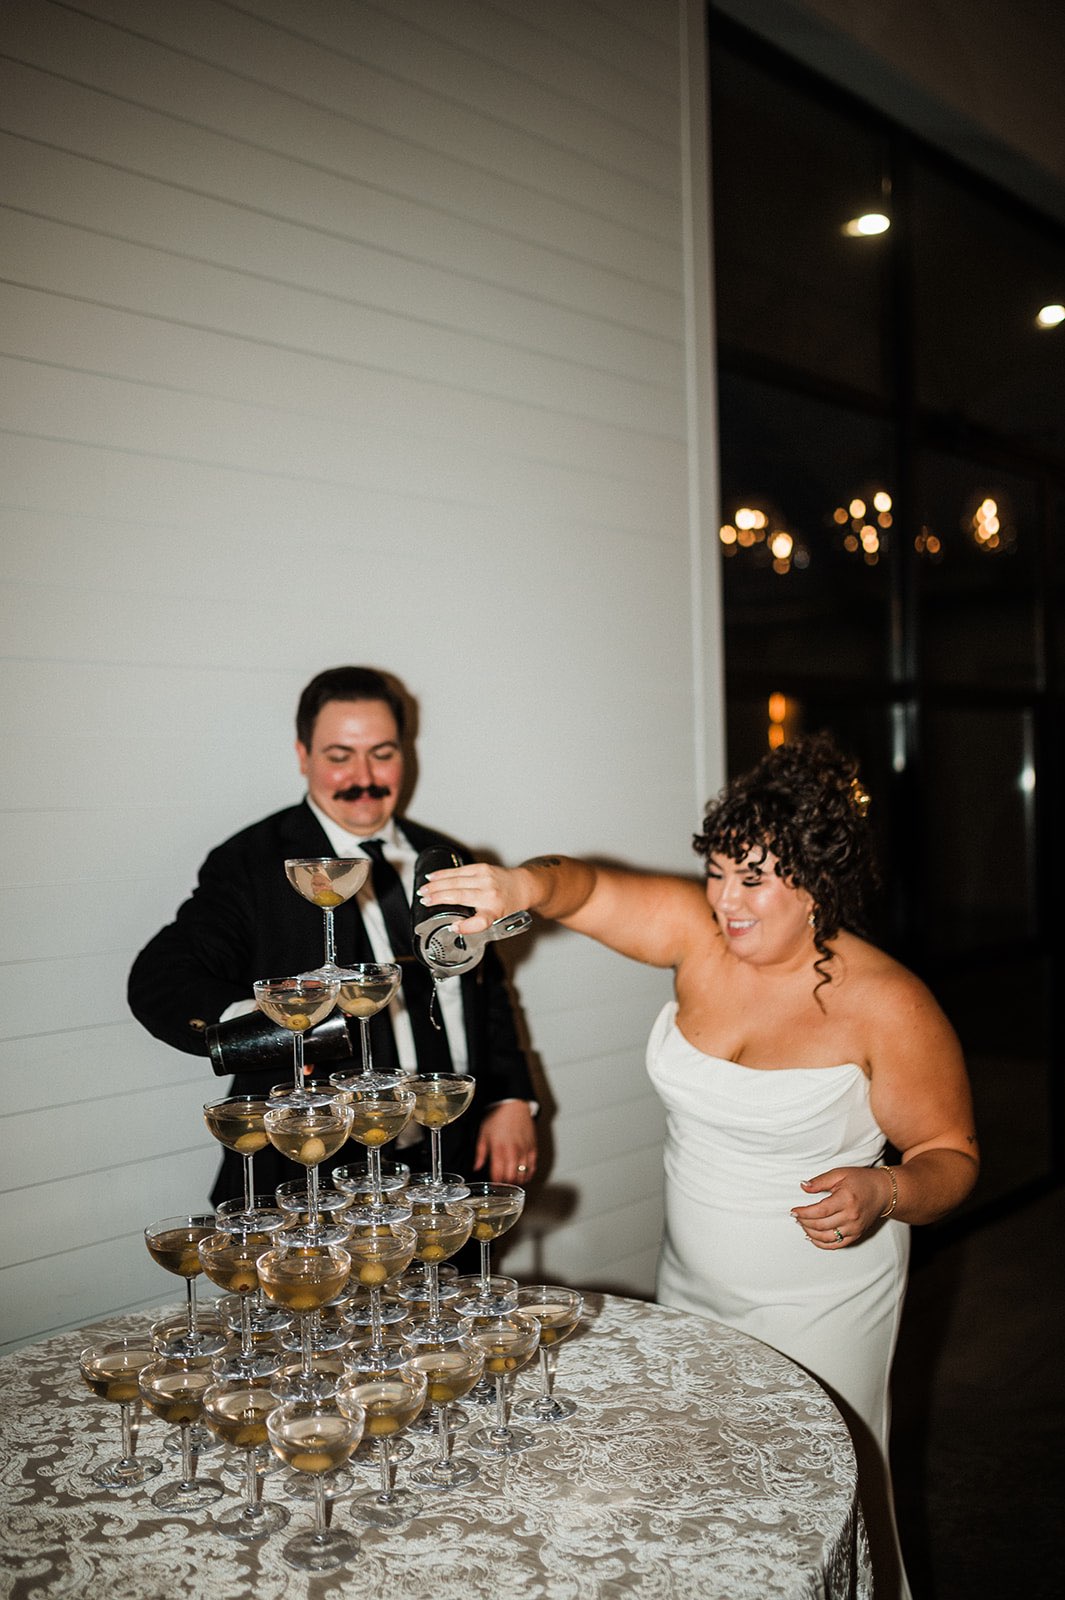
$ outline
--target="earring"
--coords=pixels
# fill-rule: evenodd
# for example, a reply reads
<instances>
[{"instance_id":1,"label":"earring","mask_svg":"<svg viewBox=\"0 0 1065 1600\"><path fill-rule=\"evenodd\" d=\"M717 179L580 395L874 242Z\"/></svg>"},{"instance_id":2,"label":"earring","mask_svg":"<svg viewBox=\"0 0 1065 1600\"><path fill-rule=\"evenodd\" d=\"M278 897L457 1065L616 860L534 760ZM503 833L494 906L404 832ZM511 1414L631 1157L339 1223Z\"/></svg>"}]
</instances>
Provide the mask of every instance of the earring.
<instances>
[{"instance_id":1,"label":"earring","mask_svg":"<svg viewBox=\"0 0 1065 1600\"><path fill-rule=\"evenodd\" d=\"M808 923L811 929L816 929L817 923L816 911L817 907L813 907L808 915Z\"/></svg>"}]
</instances>

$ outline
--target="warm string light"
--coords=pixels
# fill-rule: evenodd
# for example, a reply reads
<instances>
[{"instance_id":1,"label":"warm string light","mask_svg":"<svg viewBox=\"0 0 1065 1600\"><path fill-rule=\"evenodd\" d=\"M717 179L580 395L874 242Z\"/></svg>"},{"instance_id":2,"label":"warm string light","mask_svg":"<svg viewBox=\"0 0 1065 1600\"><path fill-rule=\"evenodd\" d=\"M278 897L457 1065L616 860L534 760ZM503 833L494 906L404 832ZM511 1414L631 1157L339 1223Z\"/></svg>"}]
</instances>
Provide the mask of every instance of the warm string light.
<instances>
[{"instance_id":1,"label":"warm string light","mask_svg":"<svg viewBox=\"0 0 1065 1600\"><path fill-rule=\"evenodd\" d=\"M740 546L749 547L765 540L768 521L766 513L757 508L739 507L735 514L735 522Z\"/></svg>"},{"instance_id":2,"label":"warm string light","mask_svg":"<svg viewBox=\"0 0 1065 1600\"><path fill-rule=\"evenodd\" d=\"M771 526L770 516L764 509L748 506L741 506L736 509L732 521L724 523L719 530L719 539L726 555L735 555L739 549L749 549L765 543L771 556L773 570L780 575L790 572L792 565L803 567L808 564L808 555L804 546L798 543L792 534L783 528Z\"/></svg>"},{"instance_id":3,"label":"warm string light","mask_svg":"<svg viewBox=\"0 0 1065 1600\"><path fill-rule=\"evenodd\" d=\"M1002 553L1014 543L1014 533L1004 525L1004 518L998 500L986 495L976 506L969 520L969 530L978 549L990 554Z\"/></svg>"},{"instance_id":4,"label":"warm string light","mask_svg":"<svg viewBox=\"0 0 1065 1600\"><path fill-rule=\"evenodd\" d=\"M810 552L805 543L796 535L774 523L769 512L756 506L743 505L719 528L719 540L726 557L765 545L773 571L779 575L810 566ZM849 555L859 555L867 566L875 566L887 550L894 517L892 496L885 489L876 489L864 497L858 494L831 512L831 525L837 530L842 548ZM987 494L976 503L962 525L979 550L992 555L1010 551L1016 543L1015 530L1009 525L999 500ZM947 554L941 538L928 524L922 524L912 542L917 555L936 562Z\"/></svg>"},{"instance_id":5,"label":"warm string light","mask_svg":"<svg viewBox=\"0 0 1065 1600\"><path fill-rule=\"evenodd\" d=\"M861 554L865 563L871 566L876 565L882 552L886 549L886 534L893 524L892 496L886 490L876 490L868 501L858 496L852 498L848 505L836 507L832 514L832 521L841 530L846 529L842 539L843 549L851 554Z\"/></svg>"}]
</instances>

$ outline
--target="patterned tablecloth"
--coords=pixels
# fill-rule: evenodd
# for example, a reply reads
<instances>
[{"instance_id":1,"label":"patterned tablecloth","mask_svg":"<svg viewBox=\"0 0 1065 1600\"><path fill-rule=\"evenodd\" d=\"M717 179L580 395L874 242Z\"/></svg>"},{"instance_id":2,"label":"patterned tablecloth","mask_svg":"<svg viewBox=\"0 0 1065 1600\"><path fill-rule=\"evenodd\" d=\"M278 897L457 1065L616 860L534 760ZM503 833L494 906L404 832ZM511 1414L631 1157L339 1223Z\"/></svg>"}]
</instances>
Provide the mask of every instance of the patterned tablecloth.
<instances>
[{"instance_id":1,"label":"patterned tablecloth","mask_svg":"<svg viewBox=\"0 0 1065 1600\"><path fill-rule=\"evenodd\" d=\"M147 1321L128 1317L40 1342L0 1361L0 1595L30 1600L37 1596L138 1600L322 1598L359 1592L385 1600L470 1600L475 1597L563 1600L862 1600L872 1592L865 1532L857 1505L855 1461L849 1435L834 1405L812 1379L766 1346L714 1323L627 1299L590 1295L586 1324L559 1352L558 1388L580 1402L571 1421L542 1431L542 1445L503 1464L483 1462L480 1482L448 1495L426 1493L422 1515L402 1531L362 1533L362 1552L353 1568L312 1578L292 1571L281 1558L281 1545L312 1518L308 1503L293 1504L290 1528L250 1548L212 1533L210 1511L193 1516L154 1511L147 1497L160 1482L107 1495L89 1482L88 1470L119 1451L119 1409L92 1396L78 1377L77 1354L91 1336L132 1331ZM167 1429L148 1414L140 1425L140 1449L158 1455ZM266 1479L267 1498L284 1498L284 1475ZM536 1386L536 1364L517 1380L522 1393ZM350 1521L342 1499L332 1512L339 1523ZM203 1467L215 1475L218 1456L211 1454Z\"/></svg>"}]
</instances>

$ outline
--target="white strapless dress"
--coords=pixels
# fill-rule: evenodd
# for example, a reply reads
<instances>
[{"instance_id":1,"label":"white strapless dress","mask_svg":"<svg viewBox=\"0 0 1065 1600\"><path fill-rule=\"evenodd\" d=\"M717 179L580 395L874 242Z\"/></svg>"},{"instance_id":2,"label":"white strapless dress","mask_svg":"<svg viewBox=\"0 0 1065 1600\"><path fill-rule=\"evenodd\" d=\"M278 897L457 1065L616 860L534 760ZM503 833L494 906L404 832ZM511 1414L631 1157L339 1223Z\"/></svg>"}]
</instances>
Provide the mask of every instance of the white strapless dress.
<instances>
[{"instance_id":1,"label":"white strapless dress","mask_svg":"<svg viewBox=\"0 0 1065 1600\"><path fill-rule=\"evenodd\" d=\"M855 1063L812 1069L756 1070L702 1053L687 1041L676 1025L676 1002L669 1002L657 1018L647 1048L647 1069L667 1112L665 1148L665 1227L657 1284L658 1302L727 1324L769 1344L815 1375L842 1405L857 1446L871 1537L878 1521L895 1544L887 1460L890 1409L888 1384L905 1288L909 1251L909 1227L891 1219L848 1248L824 1252L811 1244L790 1210L820 1198L802 1190L799 1183L837 1166L870 1166L881 1162L886 1139L871 1113L868 1078ZM903 1577L876 1592L909 1594Z\"/></svg>"}]
</instances>

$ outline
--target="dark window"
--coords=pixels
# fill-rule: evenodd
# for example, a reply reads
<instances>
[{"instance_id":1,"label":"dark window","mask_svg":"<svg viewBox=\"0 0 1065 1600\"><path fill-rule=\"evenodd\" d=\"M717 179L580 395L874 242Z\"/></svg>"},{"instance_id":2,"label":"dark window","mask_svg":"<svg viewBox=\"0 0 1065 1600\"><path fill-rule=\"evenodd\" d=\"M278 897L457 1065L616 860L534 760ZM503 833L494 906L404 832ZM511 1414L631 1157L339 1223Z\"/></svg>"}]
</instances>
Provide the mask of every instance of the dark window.
<instances>
[{"instance_id":1,"label":"dark window","mask_svg":"<svg viewBox=\"0 0 1065 1600\"><path fill-rule=\"evenodd\" d=\"M876 391L883 385L883 252L876 237L854 242L841 231L848 220L882 205L886 155L879 133L862 127L748 60L722 52L715 55L712 90L715 241L719 339L749 353L763 355L837 382Z\"/></svg>"},{"instance_id":2,"label":"dark window","mask_svg":"<svg viewBox=\"0 0 1065 1600\"><path fill-rule=\"evenodd\" d=\"M1065 458L1065 363L1061 339L1036 324L1039 310L1065 297L1061 243L998 199L978 192L918 159L912 165L912 230L916 385L919 403L947 419L987 428L1025 448Z\"/></svg>"},{"instance_id":3,"label":"dark window","mask_svg":"<svg viewBox=\"0 0 1065 1600\"><path fill-rule=\"evenodd\" d=\"M967 707L931 705L924 715L920 796L920 833L923 857L925 949L933 956L1021 945L1036 938L1035 863L1035 735L1033 713L977 704Z\"/></svg>"},{"instance_id":4,"label":"dark window","mask_svg":"<svg viewBox=\"0 0 1065 1600\"><path fill-rule=\"evenodd\" d=\"M1065 299L1065 232L719 16L710 8L711 111L722 504L721 536L730 772L745 770L775 741L799 731L827 728L860 759L879 837L884 888L871 932L925 978L957 1027L971 1066L987 1169L970 1209L1062 1172L1063 1124L1052 1068L1062 1032L1050 996L1065 987L1060 919L1065 857L1059 838L1065 791L1065 327L1037 326L1039 309ZM882 206L891 227L873 238L846 235L845 222Z\"/></svg>"}]
</instances>

